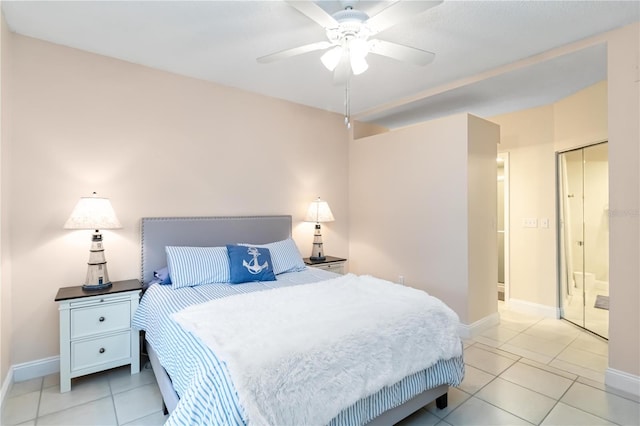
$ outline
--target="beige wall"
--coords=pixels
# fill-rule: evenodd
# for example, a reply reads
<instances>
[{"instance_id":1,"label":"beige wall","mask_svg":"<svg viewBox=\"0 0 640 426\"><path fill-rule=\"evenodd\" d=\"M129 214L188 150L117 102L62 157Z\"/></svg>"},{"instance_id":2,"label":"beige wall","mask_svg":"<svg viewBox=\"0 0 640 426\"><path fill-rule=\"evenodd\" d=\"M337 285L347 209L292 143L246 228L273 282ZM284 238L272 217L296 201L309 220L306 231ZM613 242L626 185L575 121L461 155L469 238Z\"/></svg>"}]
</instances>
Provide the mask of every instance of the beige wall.
<instances>
[{"instance_id":1,"label":"beige wall","mask_svg":"<svg viewBox=\"0 0 640 426\"><path fill-rule=\"evenodd\" d=\"M3 15L0 18L0 387L7 375L11 362L10 356L12 329L12 298L10 268L10 259L8 223L8 203L6 199L8 182L5 164L9 154L5 142L10 136L9 113L10 104L6 101L9 96L10 82L10 72L8 72L10 63L10 45L9 40L10 34Z\"/></svg>"},{"instance_id":2,"label":"beige wall","mask_svg":"<svg viewBox=\"0 0 640 426\"><path fill-rule=\"evenodd\" d=\"M85 276L91 232L61 229L78 198L94 191L110 198L124 229L103 232L111 280L140 277L139 223L142 216L166 216L292 214L294 225L293 234L304 256L310 255L313 225L302 222L308 203L319 196L328 201L337 220L322 227L328 254L347 257L348 218L347 189L348 134L339 115L184 77L12 34L13 91L12 96L12 137L2 145L10 150L10 158L4 157L10 184L3 188L3 202L9 206L12 268L13 336L10 362L14 364L58 355L58 316L54 297L59 287L81 284Z\"/></svg>"},{"instance_id":3,"label":"beige wall","mask_svg":"<svg viewBox=\"0 0 640 426\"><path fill-rule=\"evenodd\" d=\"M496 243L497 223L497 211L496 207L497 191L497 169L496 165L497 145L500 135L500 129L495 124L474 116L469 115L468 122L467 167L467 181L468 247L467 256L469 264L468 279L468 324L484 319L497 312L497 302L496 287L498 280L497 266L498 262L498 255Z\"/></svg>"},{"instance_id":4,"label":"beige wall","mask_svg":"<svg viewBox=\"0 0 640 426\"><path fill-rule=\"evenodd\" d=\"M609 161L610 245L610 308L609 367L640 377L640 177L640 23L636 24L611 33L608 42L608 117Z\"/></svg>"},{"instance_id":5,"label":"beige wall","mask_svg":"<svg viewBox=\"0 0 640 426\"><path fill-rule=\"evenodd\" d=\"M578 92L553 104L554 119L553 123L554 143L556 151L563 151L586 145L608 140L608 104L607 100L608 86L607 81L603 81Z\"/></svg>"},{"instance_id":6,"label":"beige wall","mask_svg":"<svg viewBox=\"0 0 640 426\"><path fill-rule=\"evenodd\" d=\"M610 273L609 368L636 376L640 376L640 250L639 208L640 188L640 129L640 90L639 86L640 24L636 23L585 42L584 46L598 42L607 43L608 57L608 79L555 104L491 118L493 122L500 124L502 132L500 150L510 152L511 189L511 294L513 298L551 307L557 307L555 227L555 152L608 140L609 158L609 263ZM551 218L549 231L538 229L526 239L528 229L521 228L521 218L537 216Z\"/></svg>"},{"instance_id":7,"label":"beige wall","mask_svg":"<svg viewBox=\"0 0 640 426\"><path fill-rule=\"evenodd\" d=\"M371 274L396 282L403 276L406 285L422 289L443 300L457 312L464 324L470 324L498 310L495 295L497 253L495 239L496 144L499 130L496 126L478 118L460 114L385 133L354 140L350 144L349 185L350 235L350 268L353 272ZM494 291L490 302L486 295L474 300L476 292L482 293L490 286ZM475 216L470 217L469 210L475 211Z\"/></svg>"},{"instance_id":8,"label":"beige wall","mask_svg":"<svg viewBox=\"0 0 640 426\"><path fill-rule=\"evenodd\" d=\"M555 172L553 136L554 115L552 106L545 106L494 117L490 120L500 125L501 133L501 140L498 148L500 152L509 152L510 269L510 298L520 301L553 307L557 306L556 259L555 230L556 226L555 211ZM522 223L524 218L549 218L549 228L525 228Z\"/></svg>"}]
</instances>

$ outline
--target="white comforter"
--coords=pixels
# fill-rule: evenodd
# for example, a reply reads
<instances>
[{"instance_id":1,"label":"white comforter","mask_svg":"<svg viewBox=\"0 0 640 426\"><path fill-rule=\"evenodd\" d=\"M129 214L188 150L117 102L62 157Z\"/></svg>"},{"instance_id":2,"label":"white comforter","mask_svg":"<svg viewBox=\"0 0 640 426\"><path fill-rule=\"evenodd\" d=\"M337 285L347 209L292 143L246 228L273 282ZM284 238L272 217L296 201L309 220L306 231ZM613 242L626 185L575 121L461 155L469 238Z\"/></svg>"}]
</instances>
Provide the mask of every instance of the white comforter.
<instances>
[{"instance_id":1,"label":"white comforter","mask_svg":"<svg viewBox=\"0 0 640 426\"><path fill-rule=\"evenodd\" d=\"M457 334L458 316L442 302L424 292L371 277L350 274L330 280L306 285L238 295L195 305L173 314L173 318L186 330L197 336L225 362L237 391L248 425L318 425L327 423L345 408L406 376L427 368L440 360L462 355L462 346Z\"/></svg>"}]
</instances>

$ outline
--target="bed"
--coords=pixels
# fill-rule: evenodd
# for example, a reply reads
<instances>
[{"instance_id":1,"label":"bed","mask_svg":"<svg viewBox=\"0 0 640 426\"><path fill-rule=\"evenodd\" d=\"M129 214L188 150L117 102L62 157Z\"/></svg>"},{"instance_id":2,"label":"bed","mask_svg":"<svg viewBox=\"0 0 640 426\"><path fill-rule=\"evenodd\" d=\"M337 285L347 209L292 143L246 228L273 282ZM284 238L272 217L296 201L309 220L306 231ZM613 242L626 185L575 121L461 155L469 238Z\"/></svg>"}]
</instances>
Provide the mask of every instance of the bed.
<instances>
[{"instance_id":1,"label":"bed","mask_svg":"<svg viewBox=\"0 0 640 426\"><path fill-rule=\"evenodd\" d=\"M247 299L274 295L308 290L334 281L358 278L340 277L330 272L314 268L305 269L277 274L275 281L254 282L237 285L222 283L206 284L173 289L171 285L152 284L146 289L133 321L135 327L144 331L146 349L161 392L165 409L170 415L167 424L204 424L239 425L247 423L245 407L241 404L228 366L205 341L187 330L176 319L178 314L208 303L224 303L241 295ZM141 281L146 284L154 280L154 273L167 265L166 247L220 247L229 244L247 243L258 245L290 240L292 221L290 216L253 216L247 217L143 218L141 226L142 256ZM460 347L460 354L446 359L439 359L427 368L411 374L349 405L323 424L340 425L370 424L375 425L394 424L432 401L441 409L447 406L447 387L459 385L465 373L461 352L461 342L455 337Z\"/></svg>"}]
</instances>

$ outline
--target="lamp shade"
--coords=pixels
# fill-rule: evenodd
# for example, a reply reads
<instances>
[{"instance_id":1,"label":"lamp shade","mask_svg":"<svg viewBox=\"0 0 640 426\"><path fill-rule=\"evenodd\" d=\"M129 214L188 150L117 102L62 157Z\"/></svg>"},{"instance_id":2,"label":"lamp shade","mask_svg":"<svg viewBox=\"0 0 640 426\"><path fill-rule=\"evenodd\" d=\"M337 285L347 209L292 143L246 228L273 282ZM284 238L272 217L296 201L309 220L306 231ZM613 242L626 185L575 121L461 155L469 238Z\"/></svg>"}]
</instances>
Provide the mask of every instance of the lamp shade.
<instances>
[{"instance_id":1,"label":"lamp shade","mask_svg":"<svg viewBox=\"0 0 640 426\"><path fill-rule=\"evenodd\" d=\"M95 191L91 197L81 197L64 225L64 229L91 229L95 230L104 229L116 229L123 228L117 217L108 198L98 197Z\"/></svg>"},{"instance_id":2,"label":"lamp shade","mask_svg":"<svg viewBox=\"0 0 640 426\"><path fill-rule=\"evenodd\" d=\"M318 196L317 200L313 201L310 205L307 212L305 219L306 222L313 222L317 223L330 222L335 220L330 208L327 202L322 200Z\"/></svg>"}]
</instances>

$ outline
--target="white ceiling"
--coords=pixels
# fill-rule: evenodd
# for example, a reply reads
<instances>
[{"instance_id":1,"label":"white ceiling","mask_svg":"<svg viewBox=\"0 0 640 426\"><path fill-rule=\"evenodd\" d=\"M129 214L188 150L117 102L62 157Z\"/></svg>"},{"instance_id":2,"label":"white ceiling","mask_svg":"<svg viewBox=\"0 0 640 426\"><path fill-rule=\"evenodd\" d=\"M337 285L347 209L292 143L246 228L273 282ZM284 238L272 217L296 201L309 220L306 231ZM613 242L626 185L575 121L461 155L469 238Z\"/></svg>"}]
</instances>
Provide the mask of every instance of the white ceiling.
<instances>
[{"instance_id":1,"label":"white ceiling","mask_svg":"<svg viewBox=\"0 0 640 426\"><path fill-rule=\"evenodd\" d=\"M606 78L606 46L596 46L540 64L495 76L487 80L402 103L406 99L461 79L504 66L566 44L640 20L640 1L458 1L446 0L441 4L406 20L379 34L379 38L435 52L435 62L422 67L374 55L368 55L369 70L351 80L351 112L354 117L393 128L456 112L464 111L486 116L550 103ZM11 30L24 35L168 71L340 113L344 111L344 88L332 84L332 75L320 63L321 52L314 52L270 64L257 64L256 58L277 51L325 39L324 29L282 1L12 1L2 0L2 9ZM389 2L361 1L355 6L371 16L388 6ZM316 2L330 14L341 9L340 2L323 0Z\"/></svg>"}]
</instances>

